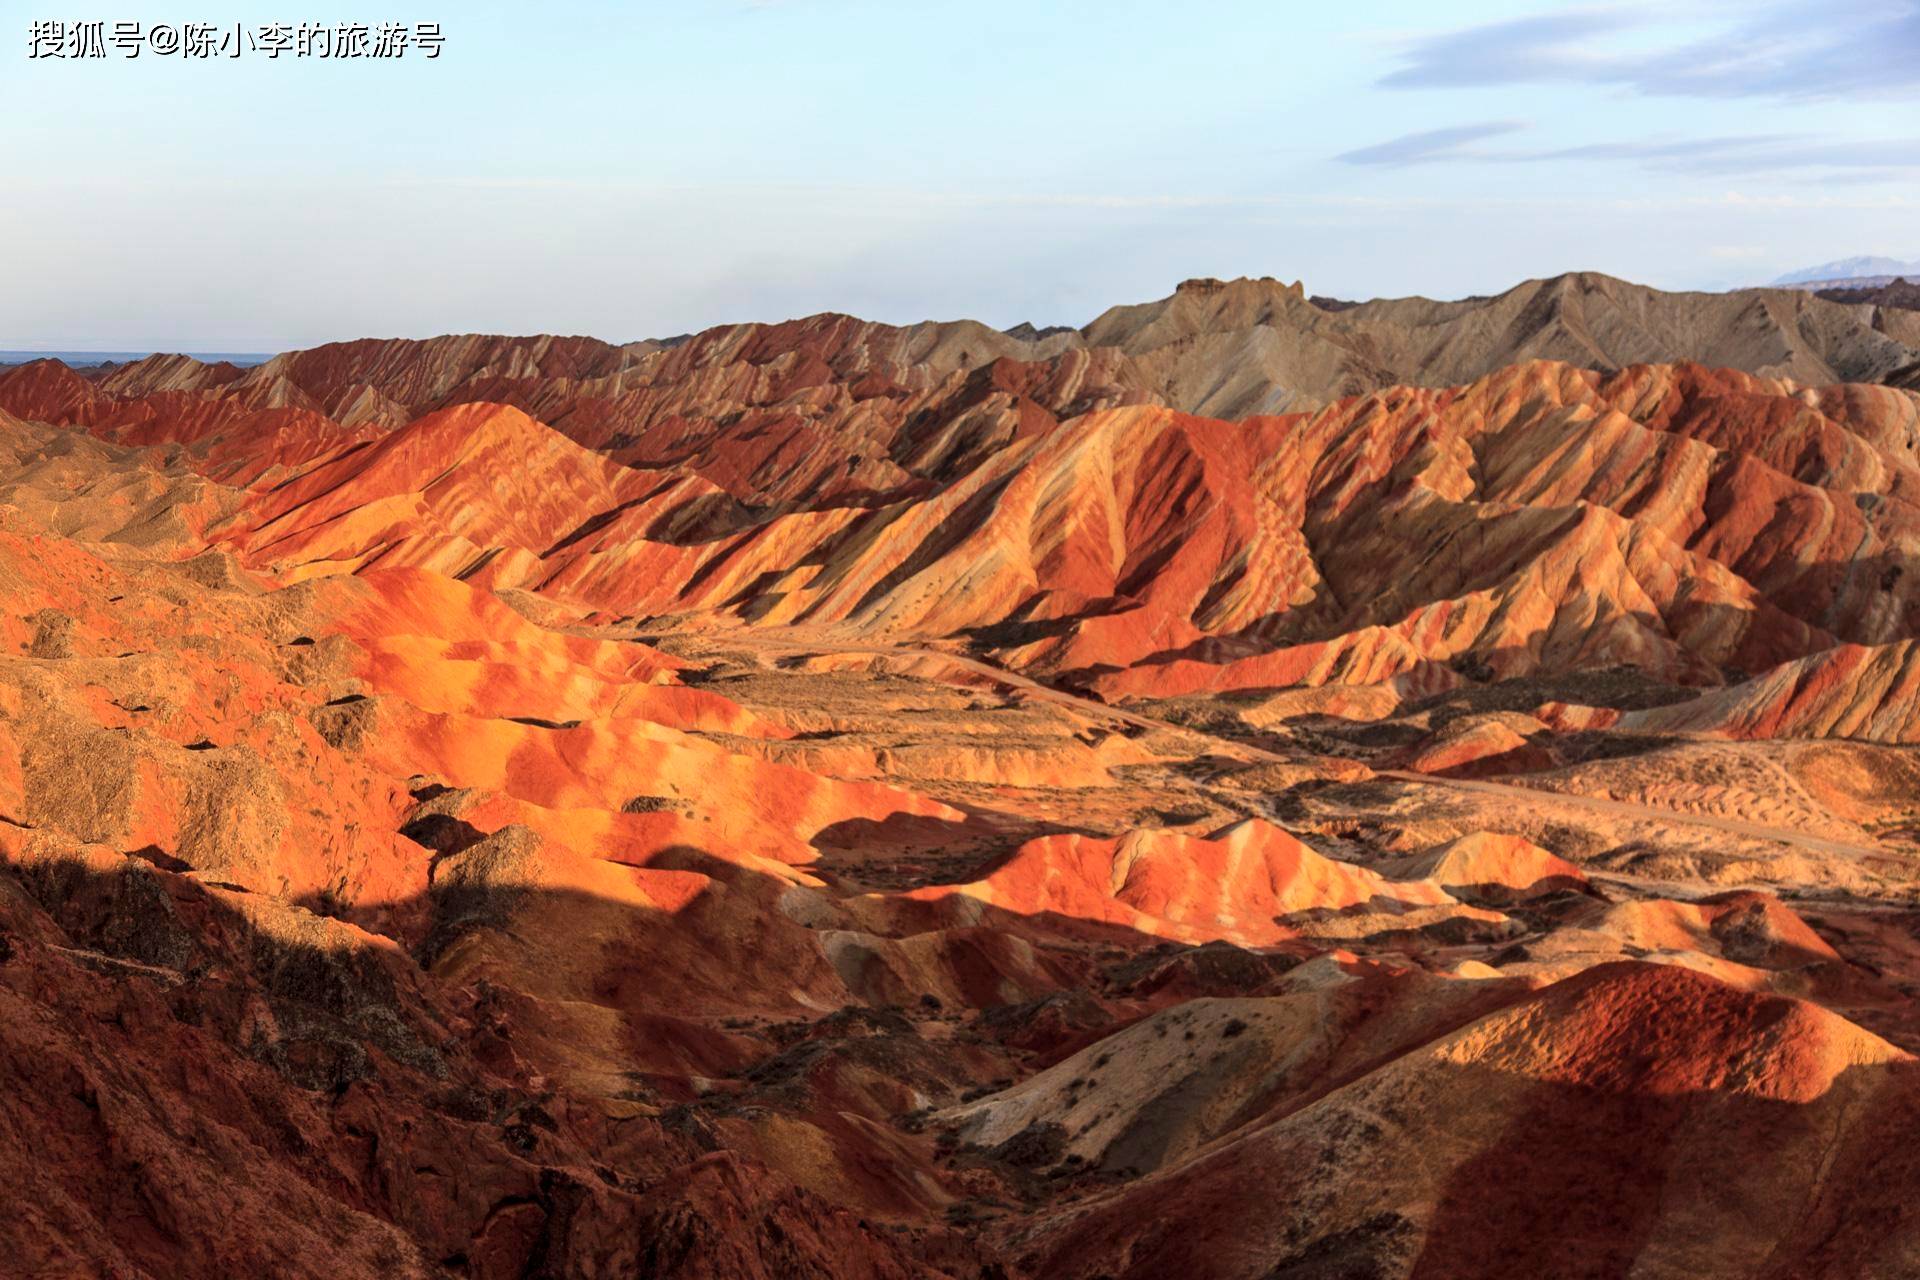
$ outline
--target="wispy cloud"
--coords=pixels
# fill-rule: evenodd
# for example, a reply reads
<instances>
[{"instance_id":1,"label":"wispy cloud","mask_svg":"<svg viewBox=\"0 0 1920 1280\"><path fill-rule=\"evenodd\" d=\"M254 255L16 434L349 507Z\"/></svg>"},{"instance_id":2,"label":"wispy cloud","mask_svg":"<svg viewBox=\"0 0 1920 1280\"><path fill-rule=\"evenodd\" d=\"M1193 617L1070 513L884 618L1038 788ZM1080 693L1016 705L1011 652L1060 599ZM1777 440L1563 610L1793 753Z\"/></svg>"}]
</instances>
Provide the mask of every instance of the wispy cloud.
<instances>
[{"instance_id":1,"label":"wispy cloud","mask_svg":"<svg viewBox=\"0 0 1920 1280\"><path fill-rule=\"evenodd\" d=\"M1920 95L1920 4L1910 0L1789 0L1731 16L1719 31L1660 41L1662 13L1649 8L1575 11L1481 25L1415 39L1406 50L1403 66L1378 82L1390 88L1462 88L1539 83L1583 83L1618 86L1642 94L1713 98L1818 99ZM1635 36L1635 48L1608 47L1608 37Z\"/></svg>"},{"instance_id":2,"label":"wispy cloud","mask_svg":"<svg viewBox=\"0 0 1920 1280\"><path fill-rule=\"evenodd\" d=\"M1864 179L1877 174L1892 175L1920 172L1920 136L1865 142L1839 142L1817 138L1787 139L1764 145L1707 153L1683 165L1670 162L1663 167L1685 167L1692 171L1727 175L1770 171L1818 171L1829 175L1846 174Z\"/></svg>"},{"instance_id":3,"label":"wispy cloud","mask_svg":"<svg viewBox=\"0 0 1920 1280\"><path fill-rule=\"evenodd\" d=\"M1642 139L1554 148L1490 147L1476 144L1526 127L1515 122L1494 121L1412 133L1333 157L1347 164L1400 167L1428 164L1524 164L1554 162L1632 162L1657 171L1712 175L1756 173L1815 172L1863 177L1896 175L1920 170L1920 137L1863 142L1834 140L1802 135L1768 134L1732 135L1685 139Z\"/></svg>"},{"instance_id":4,"label":"wispy cloud","mask_svg":"<svg viewBox=\"0 0 1920 1280\"><path fill-rule=\"evenodd\" d=\"M1407 65L1378 81L1389 88L1464 88L1524 83L1545 79L1594 79L1609 66L1607 58L1583 51L1583 41L1635 25L1633 18L1618 12L1593 11L1537 16L1465 28L1412 40L1405 55Z\"/></svg>"},{"instance_id":5,"label":"wispy cloud","mask_svg":"<svg viewBox=\"0 0 1920 1280\"><path fill-rule=\"evenodd\" d=\"M1402 166L1440 161L1487 158L1472 144L1527 128L1523 121L1495 121L1414 132L1371 146L1343 153L1335 157L1338 161L1360 165Z\"/></svg>"}]
</instances>

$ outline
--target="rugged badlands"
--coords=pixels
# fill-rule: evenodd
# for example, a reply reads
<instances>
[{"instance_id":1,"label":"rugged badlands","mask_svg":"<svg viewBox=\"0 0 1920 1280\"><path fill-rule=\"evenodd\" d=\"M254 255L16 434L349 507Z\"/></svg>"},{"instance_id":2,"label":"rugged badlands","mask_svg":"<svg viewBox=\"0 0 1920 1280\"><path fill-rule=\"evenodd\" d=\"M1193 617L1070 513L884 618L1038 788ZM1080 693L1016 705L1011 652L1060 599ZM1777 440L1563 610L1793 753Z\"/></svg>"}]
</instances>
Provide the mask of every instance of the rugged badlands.
<instances>
[{"instance_id":1,"label":"rugged badlands","mask_svg":"<svg viewBox=\"0 0 1920 1280\"><path fill-rule=\"evenodd\" d=\"M833 316L618 347L576 338L367 341L286 354L252 371L165 356L95 372L45 362L0 371L0 1161L13 1194L0 1228L9 1274L75 1276L906 1278L1905 1277L1920 1266L1920 389L1920 311L1785 292L1676 296L1579 275L1466 302L1333 303L1272 282L1201 282L1073 331L881 326Z\"/></svg>"}]
</instances>

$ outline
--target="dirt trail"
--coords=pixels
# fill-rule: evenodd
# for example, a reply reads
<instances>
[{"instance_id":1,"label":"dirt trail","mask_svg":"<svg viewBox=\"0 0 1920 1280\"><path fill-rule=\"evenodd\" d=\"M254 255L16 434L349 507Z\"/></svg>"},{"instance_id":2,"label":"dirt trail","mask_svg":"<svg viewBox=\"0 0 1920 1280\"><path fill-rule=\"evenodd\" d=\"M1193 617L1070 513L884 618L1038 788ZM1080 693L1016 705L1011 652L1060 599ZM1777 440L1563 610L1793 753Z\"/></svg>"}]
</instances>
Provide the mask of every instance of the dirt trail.
<instances>
[{"instance_id":1,"label":"dirt trail","mask_svg":"<svg viewBox=\"0 0 1920 1280\"><path fill-rule=\"evenodd\" d=\"M1447 778L1404 771L1379 771L1376 776L1417 785L1452 788L1487 795L1523 805L1551 802L1606 816L1705 828L1717 832L1788 845L1817 853L1855 859L1889 860L1897 856L1885 849L1822 838L1797 831L1713 815L1690 813L1614 800L1489 781ZM1117 707L1060 689L978 659L933 648L778 639L744 635L727 637L745 646L773 653L830 653L940 660L1042 699L1071 707L1082 714L1141 727L1204 738L1248 759L1285 763L1286 757L1236 740Z\"/></svg>"}]
</instances>

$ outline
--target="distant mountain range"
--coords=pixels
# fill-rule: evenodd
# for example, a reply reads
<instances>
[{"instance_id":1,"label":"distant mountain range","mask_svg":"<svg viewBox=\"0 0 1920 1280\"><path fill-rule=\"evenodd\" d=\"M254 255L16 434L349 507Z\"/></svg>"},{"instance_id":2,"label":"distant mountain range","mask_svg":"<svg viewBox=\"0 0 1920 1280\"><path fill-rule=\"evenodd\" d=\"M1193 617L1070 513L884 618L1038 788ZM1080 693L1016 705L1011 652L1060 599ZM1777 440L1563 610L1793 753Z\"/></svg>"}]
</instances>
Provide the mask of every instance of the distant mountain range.
<instances>
[{"instance_id":1,"label":"distant mountain range","mask_svg":"<svg viewBox=\"0 0 1920 1280\"><path fill-rule=\"evenodd\" d=\"M1590 272L1523 282L1495 296L1443 301L1414 297L1351 303L1309 298L1302 286L1273 280L1189 280L1163 299L1111 308L1082 329L1018 327L1005 333L969 320L895 327L832 314L778 324L730 325L681 339L615 345L588 338L453 336L427 340L363 340L286 353L252 368L162 355L100 371L91 382L28 365L1 383L0 408L92 424L131 411L112 401L164 392L218 395L254 409L289 408L321 413L346 427L395 428L436 409L477 401L509 403L629 465L659 462L666 437L643 426L674 411L667 387L719 365L778 373L783 396L816 384L831 371L851 386L870 371L932 393L955 374L979 383L960 397L991 394L1002 361L1033 368L1071 388L1048 411L1067 416L1115 404L1152 403L1220 419L1317 408L1336 400L1400 385L1439 387L1468 383L1509 365L1543 358L1608 372L1639 364L1691 362L1816 385L1844 382L1908 385L1920 374L1920 312L1888 308L1871 315L1800 289L1759 289L1725 293L1669 293ZM804 350L824 364L786 371L778 362Z\"/></svg>"},{"instance_id":2,"label":"distant mountain range","mask_svg":"<svg viewBox=\"0 0 1920 1280\"><path fill-rule=\"evenodd\" d=\"M1839 283L1812 291L1815 296L1825 300L1851 305L1863 305L1915 312L1920 312L1920 279L1911 280L1901 277L1888 282L1856 281ZM1900 323L1899 318L1888 316L1884 310L1876 316L1875 324Z\"/></svg>"},{"instance_id":3,"label":"distant mountain range","mask_svg":"<svg viewBox=\"0 0 1920 1280\"><path fill-rule=\"evenodd\" d=\"M1920 275L1920 259L1906 261L1883 256L1857 256L1829 262L1795 271L1779 277L1771 282L1775 286L1786 287L1846 280Z\"/></svg>"},{"instance_id":4,"label":"distant mountain range","mask_svg":"<svg viewBox=\"0 0 1920 1280\"><path fill-rule=\"evenodd\" d=\"M150 350L126 351L0 349L0 366L23 364L46 359L55 359L72 368L93 368L134 362L159 353ZM249 367L262 363L271 358L271 353L195 353L188 354L204 363L226 363L241 367Z\"/></svg>"}]
</instances>

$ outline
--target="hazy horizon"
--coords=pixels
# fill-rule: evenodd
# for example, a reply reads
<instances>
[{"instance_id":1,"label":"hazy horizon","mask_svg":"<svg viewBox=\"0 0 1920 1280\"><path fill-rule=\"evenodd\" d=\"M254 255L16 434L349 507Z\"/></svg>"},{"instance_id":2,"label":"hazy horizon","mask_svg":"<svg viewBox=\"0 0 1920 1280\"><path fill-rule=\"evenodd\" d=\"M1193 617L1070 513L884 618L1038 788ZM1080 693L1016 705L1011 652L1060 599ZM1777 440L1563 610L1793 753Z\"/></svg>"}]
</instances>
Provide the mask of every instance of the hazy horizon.
<instances>
[{"instance_id":1,"label":"hazy horizon","mask_svg":"<svg viewBox=\"0 0 1920 1280\"><path fill-rule=\"evenodd\" d=\"M117 363L158 355L184 355L207 362L260 363L282 352L362 340L420 341L477 334L490 336L587 338L618 346L647 341L670 341L735 323L781 323L807 319L817 315L853 313L818 311L784 316L738 316L694 329L626 336L597 333L518 330L449 329L415 333L367 333L345 334L291 347L262 346L245 349L214 351L157 343L133 344L122 348L88 349L29 343L9 348L0 347L0 365L50 358L85 357L91 363ZM1029 322L1036 328L1063 327L1082 332L1098 318L1097 313L1077 320L1030 318L992 327L1004 330ZM931 315L912 320L879 321L903 326L921 323L988 322L971 315ZM1155 301L1171 295L1182 281L1174 281L1152 297L1117 299L1109 306L1120 307ZM1501 294L1529 282L1518 279L1505 288L1430 300L1448 302ZM1791 288L1762 282L1713 292L1752 288ZM1341 298L1345 302L1393 301L1394 295L1369 298ZM1560 275L1601 274L1577 269L1532 279L1549 279ZM1626 281L1630 284L1661 288L1646 281ZM878 317L854 315L857 320L874 320Z\"/></svg>"}]
</instances>

